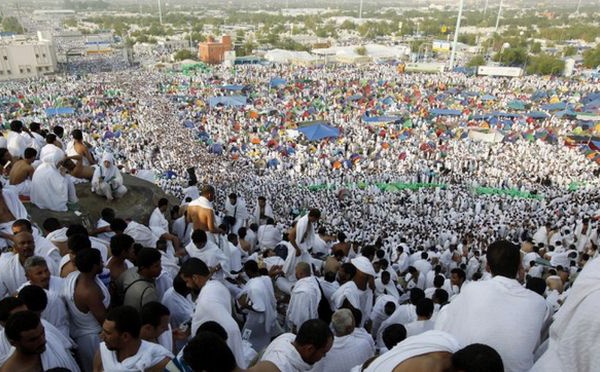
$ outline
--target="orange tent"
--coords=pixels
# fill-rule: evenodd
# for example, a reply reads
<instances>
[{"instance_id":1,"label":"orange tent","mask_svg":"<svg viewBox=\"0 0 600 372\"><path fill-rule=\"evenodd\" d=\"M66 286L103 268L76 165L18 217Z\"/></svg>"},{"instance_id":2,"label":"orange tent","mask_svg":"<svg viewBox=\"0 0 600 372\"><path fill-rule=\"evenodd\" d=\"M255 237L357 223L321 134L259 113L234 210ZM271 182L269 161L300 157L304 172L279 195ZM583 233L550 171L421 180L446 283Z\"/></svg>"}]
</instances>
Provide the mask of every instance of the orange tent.
<instances>
[{"instance_id":1,"label":"orange tent","mask_svg":"<svg viewBox=\"0 0 600 372\"><path fill-rule=\"evenodd\" d=\"M336 160L333 164L334 165L332 165L334 169L340 169L341 167L341 162Z\"/></svg>"},{"instance_id":2,"label":"orange tent","mask_svg":"<svg viewBox=\"0 0 600 372\"><path fill-rule=\"evenodd\" d=\"M254 144L260 144L261 142L261 141L258 137L254 137L251 139L251 143Z\"/></svg>"}]
</instances>

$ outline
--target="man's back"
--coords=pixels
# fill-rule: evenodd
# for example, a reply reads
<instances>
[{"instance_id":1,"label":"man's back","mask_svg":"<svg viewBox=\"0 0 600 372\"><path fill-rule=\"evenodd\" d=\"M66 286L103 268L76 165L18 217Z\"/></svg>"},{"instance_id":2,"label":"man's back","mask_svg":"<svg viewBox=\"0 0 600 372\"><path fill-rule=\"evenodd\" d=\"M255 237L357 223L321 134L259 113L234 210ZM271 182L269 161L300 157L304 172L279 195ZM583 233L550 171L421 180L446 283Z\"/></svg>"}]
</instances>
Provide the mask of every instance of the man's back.
<instances>
[{"instance_id":1,"label":"man's back","mask_svg":"<svg viewBox=\"0 0 600 372\"><path fill-rule=\"evenodd\" d=\"M9 174L9 181L11 185L15 185L19 184L23 182L31 176L33 175L33 168L27 161L22 159L18 161L13 165Z\"/></svg>"},{"instance_id":2,"label":"man's back","mask_svg":"<svg viewBox=\"0 0 600 372\"><path fill-rule=\"evenodd\" d=\"M500 276L496 276L490 280L471 283L463 288L462 292L448 305L441 310L436 321L435 329L445 331L456 337L462 344L481 343L491 346L501 355L506 371L525 371L530 369L533 364L533 353L538 344L547 309L544 299L535 293L522 287L516 280Z\"/></svg>"}]
</instances>

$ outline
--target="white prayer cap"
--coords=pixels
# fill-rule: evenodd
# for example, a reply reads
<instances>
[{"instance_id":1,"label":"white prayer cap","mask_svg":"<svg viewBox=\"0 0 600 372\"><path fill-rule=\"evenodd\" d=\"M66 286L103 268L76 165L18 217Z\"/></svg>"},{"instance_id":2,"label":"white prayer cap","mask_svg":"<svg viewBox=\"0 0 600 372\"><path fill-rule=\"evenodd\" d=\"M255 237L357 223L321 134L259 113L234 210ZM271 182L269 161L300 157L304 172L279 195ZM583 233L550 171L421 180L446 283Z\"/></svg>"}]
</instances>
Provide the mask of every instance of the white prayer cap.
<instances>
[{"instance_id":1,"label":"white prayer cap","mask_svg":"<svg viewBox=\"0 0 600 372\"><path fill-rule=\"evenodd\" d=\"M355 258L351 260L352 265L354 265L357 269L358 270L367 275L371 276L376 277L377 275L374 270L373 266L370 261L366 257L362 256Z\"/></svg>"},{"instance_id":2,"label":"white prayer cap","mask_svg":"<svg viewBox=\"0 0 600 372\"><path fill-rule=\"evenodd\" d=\"M404 361L411 358L430 353L437 352L448 352L453 354L461 348L457 340L451 335L442 331L432 330L419 335L410 337L398 344L388 352L380 356L371 363L365 372L384 371L391 371Z\"/></svg>"}]
</instances>

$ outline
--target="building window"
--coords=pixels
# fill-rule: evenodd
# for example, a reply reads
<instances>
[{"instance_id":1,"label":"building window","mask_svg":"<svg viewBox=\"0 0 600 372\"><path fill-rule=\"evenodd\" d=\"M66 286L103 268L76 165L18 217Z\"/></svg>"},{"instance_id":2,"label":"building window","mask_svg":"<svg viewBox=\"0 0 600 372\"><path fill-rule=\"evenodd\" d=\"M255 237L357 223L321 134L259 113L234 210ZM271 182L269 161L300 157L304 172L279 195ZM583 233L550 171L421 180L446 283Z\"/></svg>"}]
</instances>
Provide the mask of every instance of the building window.
<instances>
[{"instance_id":1,"label":"building window","mask_svg":"<svg viewBox=\"0 0 600 372\"><path fill-rule=\"evenodd\" d=\"M0 70L0 75L4 75L4 71Z\"/></svg>"},{"instance_id":2,"label":"building window","mask_svg":"<svg viewBox=\"0 0 600 372\"><path fill-rule=\"evenodd\" d=\"M42 57L45 58L46 56L45 52L44 54L43 52Z\"/></svg>"},{"instance_id":3,"label":"building window","mask_svg":"<svg viewBox=\"0 0 600 372\"><path fill-rule=\"evenodd\" d=\"M8 59L7 56L3 56L3 59L6 60Z\"/></svg>"},{"instance_id":4,"label":"building window","mask_svg":"<svg viewBox=\"0 0 600 372\"><path fill-rule=\"evenodd\" d=\"M21 75L22 73L23 75L23 69L21 68L19 70Z\"/></svg>"},{"instance_id":5,"label":"building window","mask_svg":"<svg viewBox=\"0 0 600 372\"><path fill-rule=\"evenodd\" d=\"M45 68L46 71L49 71L50 69L47 65Z\"/></svg>"},{"instance_id":6,"label":"building window","mask_svg":"<svg viewBox=\"0 0 600 372\"><path fill-rule=\"evenodd\" d=\"M27 73L31 73L31 69L29 68L27 68Z\"/></svg>"},{"instance_id":7,"label":"building window","mask_svg":"<svg viewBox=\"0 0 600 372\"><path fill-rule=\"evenodd\" d=\"M39 58L39 54L34 55L37 57L35 58Z\"/></svg>"},{"instance_id":8,"label":"building window","mask_svg":"<svg viewBox=\"0 0 600 372\"><path fill-rule=\"evenodd\" d=\"M7 75L10 75L11 74L11 70L7 70Z\"/></svg>"}]
</instances>

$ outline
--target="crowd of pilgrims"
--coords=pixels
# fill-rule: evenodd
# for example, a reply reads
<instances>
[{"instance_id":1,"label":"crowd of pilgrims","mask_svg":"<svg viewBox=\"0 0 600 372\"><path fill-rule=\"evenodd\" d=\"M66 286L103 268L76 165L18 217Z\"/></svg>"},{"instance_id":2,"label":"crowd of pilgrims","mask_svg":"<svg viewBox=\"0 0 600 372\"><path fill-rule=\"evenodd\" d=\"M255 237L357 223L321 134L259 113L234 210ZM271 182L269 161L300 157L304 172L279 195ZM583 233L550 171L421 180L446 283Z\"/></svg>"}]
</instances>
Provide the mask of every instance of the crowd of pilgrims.
<instances>
[{"instance_id":1,"label":"crowd of pilgrims","mask_svg":"<svg viewBox=\"0 0 600 372\"><path fill-rule=\"evenodd\" d=\"M2 193L0 200L0 370L150 371L592 371L600 369L600 358L594 352L600 322L593 316L600 283L597 166L575 148L564 146L566 136L579 124L575 119L552 114L540 121L513 119L506 135L519 131L552 130L557 141L479 142L459 134L476 112L498 109L518 97L536 108L554 98L574 104L595 87L586 81L526 77L512 80L450 75L400 75L389 65L361 67L296 68L281 66L220 67L192 76L135 70L0 84L5 130L1 139ZM89 225L67 224L54 217L33 224L23 203L54 211L80 211L75 184L84 183L107 202L100 219ZM122 172L148 179L179 199L178 204L161 197L147 221L118 208L118 199L129 197ZM314 142L296 136L294 122L322 120L338 125L341 137ZM462 101L463 115L431 119L426 111L455 105L435 98L450 88L477 93ZM240 85L251 100L243 107L209 106L209 97L231 94L222 87ZM401 112L404 125L384 128L360 122L365 113ZM49 116L42 113L61 99L76 109L69 116ZM520 192L483 194L474 191L482 187ZM276 75L290 82L283 88L268 86ZM417 186L386 191L381 185L393 183ZM541 101L532 100L533 91L551 92ZM495 102L481 101L483 93L494 94ZM491 128L506 130L506 122L500 121ZM380 98L395 97L381 107Z\"/></svg>"}]
</instances>

